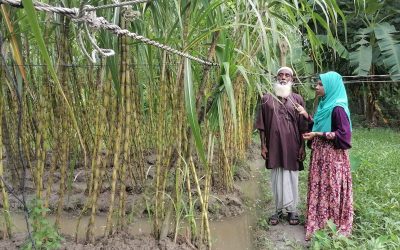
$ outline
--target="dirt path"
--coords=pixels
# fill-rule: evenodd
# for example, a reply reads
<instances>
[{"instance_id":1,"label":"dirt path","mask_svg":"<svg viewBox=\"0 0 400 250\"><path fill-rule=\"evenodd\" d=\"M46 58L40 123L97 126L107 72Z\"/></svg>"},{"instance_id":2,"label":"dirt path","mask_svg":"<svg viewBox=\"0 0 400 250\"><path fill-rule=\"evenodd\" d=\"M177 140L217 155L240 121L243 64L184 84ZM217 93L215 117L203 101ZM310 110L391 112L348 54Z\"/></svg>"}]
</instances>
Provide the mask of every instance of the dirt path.
<instances>
[{"instance_id":1,"label":"dirt path","mask_svg":"<svg viewBox=\"0 0 400 250\"><path fill-rule=\"evenodd\" d=\"M258 211L257 214L258 219L256 227L254 229L254 249L302 249L307 248L308 244L305 240L305 235L304 224L293 226L289 224L286 218L282 219L278 225L274 226L268 225L268 218L274 211L274 205L270 188L270 172L265 168L264 161L261 157L257 146L254 145L250 150L248 158L248 163L251 167L251 171L252 175L258 175L260 194L257 206ZM304 198L301 194L300 203L304 203ZM300 207L305 205L300 204Z\"/></svg>"}]
</instances>

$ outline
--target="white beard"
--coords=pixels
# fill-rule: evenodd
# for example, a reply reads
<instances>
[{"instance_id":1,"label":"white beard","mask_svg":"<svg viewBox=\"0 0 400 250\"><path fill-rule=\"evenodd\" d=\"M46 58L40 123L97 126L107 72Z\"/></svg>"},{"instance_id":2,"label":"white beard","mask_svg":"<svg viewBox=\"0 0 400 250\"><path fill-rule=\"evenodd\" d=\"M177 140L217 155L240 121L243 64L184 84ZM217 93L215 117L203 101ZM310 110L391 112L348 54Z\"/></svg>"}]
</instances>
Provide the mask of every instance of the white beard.
<instances>
[{"instance_id":1,"label":"white beard","mask_svg":"<svg viewBox=\"0 0 400 250\"><path fill-rule=\"evenodd\" d=\"M279 83L281 82L276 82L273 86L275 94L275 95L280 97L287 98L292 92L292 82L287 82L289 83L283 84L286 82Z\"/></svg>"}]
</instances>

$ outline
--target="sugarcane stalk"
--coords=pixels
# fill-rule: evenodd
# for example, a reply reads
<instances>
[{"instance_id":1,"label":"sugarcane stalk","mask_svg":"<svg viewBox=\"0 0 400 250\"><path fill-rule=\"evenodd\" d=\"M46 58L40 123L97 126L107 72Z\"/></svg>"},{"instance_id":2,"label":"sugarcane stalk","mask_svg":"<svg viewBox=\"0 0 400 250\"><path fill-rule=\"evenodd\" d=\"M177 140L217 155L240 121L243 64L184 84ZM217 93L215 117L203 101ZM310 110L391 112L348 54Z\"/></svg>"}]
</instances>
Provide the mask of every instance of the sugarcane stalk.
<instances>
[{"instance_id":1,"label":"sugarcane stalk","mask_svg":"<svg viewBox=\"0 0 400 250\"><path fill-rule=\"evenodd\" d=\"M38 127L36 135L36 143L35 147L36 151L36 158L37 162L36 167L36 194L38 199L42 200L43 181L44 163L45 150L43 148L43 138L42 134L44 133L44 125L43 104L42 97L39 97L39 108L37 118L38 116Z\"/></svg>"},{"instance_id":2,"label":"sugarcane stalk","mask_svg":"<svg viewBox=\"0 0 400 250\"><path fill-rule=\"evenodd\" d=\"M165 141L166 119L165 120L166 106L167 100L166 95L160 94L159 97L160 101L158 105L157 112L157 119L160 123L156 131L157 160L156 165L156 177L155 182L156 186L155 201L154 215L153 228L153 233L157 239L160 237L161 224L160 220L162 220L164 211L163 208L163 198L164 188L165 170L161 167L165 166L163 164L167 156L165 146L164 148ZM167 72L166 65L167 57L165 51L163 55L163 60L160 79L160 91L157 93L166 93L167 89L166 76Z\"/></svg>"},{"instance_id":3,"label":"sugarcane stalk","mask_svg":"<svg viewBox=\"0 0 400 250\"><path fill-rule=\"evenodd\" d=\"M4 161L0 160L0 190L2 194L3 212L3 214L5 222L5 237L10 238L12 238L12 228L10 210L8 194L5 185L3 181L4 179L4 169L3 162ZM0 117L4 116L3 115L3 92L1 88L0 90ZM0 148L2 149L3 147L3 143L2 128L0 128ZM4 150L0 150L0 159L3 159L3 151ZM1 122L0 125L1 127Z\"/></svg>"},{"instance_id":4,"label":"sugarcane stalk","mask_svg":"<svg viewBox=\"0 0 400 250\"><path fill-rule=\"evenodd\" d=\"M130 143L131 121L131 90L129 86L131 84L130 73L128 66L129 62L128 52L129 53L127 37L121 37L121 70L123 73L121 76L121 80L120 84L124 86L122 94L123 96L121 106L125 105L124 137L123 152L123 160L121 164L120 179L120 186L118 216L117 225L117 229L121 230L125 228L126 224L125 218L126 188L126 171L130 153L129 147ZM122 13L121 23L121 27L126 27L128 21L125 17L125 12L132 8L126 9L126 7Z\"/></svg>"},{"instance_id":5,"label":"sugarcane stalk","mask_svg":"<svg viewBox=\"0 0 400 250\"><path fill-rule=\"evenodd\" d=\"M189 164L191 168L193 179L194 179L202 210L201 212L202 222L202 226L200 234L200 239L199 237L200 244L203 244L203 241L206 240L207 245L208 243L208 248L212 249L211 248L212 244L211 239L211 235L209 226L208 215L206 204L205 200L204 202L204 197L202 193L199 181L195 167L192 157L190 157L189 162ZM204 239L205 235L206 239ZM205 233L206 235L203 234Z\"/></svg>"},{"instance_id":6,"label":"sugarcane stalk","mask_svg":"<svg viewBox=\"0 0 400 250\"><path fill-rule=\"evenodd\" d=\"M115 133L114 137L115 139L113 146L113 166L111 186L110 202L106 225L105 230L105 235L106 237L112 234L112 218L114 210L114 206L116 191L117 187L116 187L121 165L119 160L121 151L121 144L123 128L124 98L125 88L125 84L122 84L122 79L125 79L126 75L126 72L123 67L120 67L120 75L121 95L118 99L118 104L116 112L117 114ZM123 61L121 58L121 63ZM116 219L119 220L119 218Z\"/></svg>"},{"instance_id":7,"label":"sugarcane stalk","mask_svg":"<svg viewBox=\"0 0 400 250\"><path fill-rule=\"evenodd\" d=\"M57 206L57 211L55 223L56 228L60 227L61 214L63 210L65 193L66 185L66 177L69 153L69 147L70 143L69 132L70 125L69 120L65 118L68 117L68 113L67 109L61 108L59 110L60 112L58 118L61 119L61 134L62 132L60 143L60 179L59 194L59 198ZM62 16L61 36L60 41L60 45L59 58L62 65L58 69L60 77L60 83L63 83L64 86L67 86L67 78L68 80L67 70L64 64L66 64L66 53L68 45L67 37L69 32L69 22L63 17Z\"/></svg>"},{"instance_id":8,"label":"sugarcane stalk","mask_svg":"<svg viewBox=\"0 0 400 250\"><path fill-rule=\"evenodd\" d=\"M58 157L57 154L59 151L55 149L57 149L59 144L59 140L61 140L60 133L58 132L59 126L57 122L54 122L55 118L54 117L54 113L55 111L52 112L49 112L48 117L48 119L45 119L47 123L46 127L50 129L49 133L50 135L52 130L53 132L53 139L52 137L53 143L53 148L51 152L50 167L49 173L48 176L46 191L46 195L44 205L45 208L49 208L49 202L52 189L54 182L54 175L57 165L57 161ZM49 86L45 89L49 100L52 100L53 95L52 94L52 90ZM48 101L47 103L46 101L46 106L49 111L52 109L50 101ZM48 78L47 74L44 74L44 81L49 80L46 78Z\"/></svg>"},{"instance_id":9,"label":"sugarcane stalk","mask_svg":"<svg viewBox=\"0 0 400 250\"><path fill-rule=\"evenodd\" d=\"M63 210L65 193L66 187L66 177L67 161L69 153L69 140L67 136L68 135L67 131L68 127L68 121L69 120L65 119L63 120L62 131L63 135L61 137L61 142L60 140L61 145L60 156L61 154L60 161L60 176L59 195L59 199L57 205L57 210L56 214L55 227L59 229L61 219L61 215Z\"/></svg>"},{"instance_id":10,"label":"sugarcane stalk","mask_svg":"<svg viewBox=\"0 0 400 250\"><path fill-rule=\"evenodd\" d=\"M106 128L105 117L105 108L108 104L108 95L104 95L104 99L102 97L104 93L103 81L104 69L103 60L101 60L101 66L97 73L97 84L98 88L96 92L96 103L98 103L97 108L96 118L95 125L96 123L93 155L92 166L91 168L93 172L92 177L92 184L90 185L91 189L88 196L90 201L91 211L86 233L86 241L93 244L95 239L93 232L95 222L98 196L100 191L101 185L102 166L101 153L100 153L102 145L101 142ZM101 100L103 100L103 104L101 104Z\"/></svg>"},{"instance_id":11,"label":"sugarcane stalk","mask_svg":"<svg viewBox=\"0 0 400 250\"><path fill-rule=\"evenodd\" d=\"M121 145L122 127L121 120L122 122L122 110L119 110L118 115L118 120L116 132L116 136L113 153L114 154L113 159L113 167L112 178L111 187L110 202L105 231L105 236L111 235L112 233L112 214L113 216L115 198L118 173L120 169L120 165L119 158Z\"/></svg>"}]
</instances>

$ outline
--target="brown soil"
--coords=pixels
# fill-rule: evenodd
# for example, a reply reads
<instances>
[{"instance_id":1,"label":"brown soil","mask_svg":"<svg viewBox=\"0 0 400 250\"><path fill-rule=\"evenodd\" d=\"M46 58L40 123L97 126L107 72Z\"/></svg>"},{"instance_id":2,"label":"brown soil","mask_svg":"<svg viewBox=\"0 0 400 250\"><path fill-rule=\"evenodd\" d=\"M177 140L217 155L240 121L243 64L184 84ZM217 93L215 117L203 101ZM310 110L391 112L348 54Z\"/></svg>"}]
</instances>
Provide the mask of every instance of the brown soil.
<instances>
[{"instance_id":1,"label":"brown soil","mask_svg":"<svg viewBox=\"0 0 400 250\"><path fill-rule=\"evenodd\" d=\"M145 188L140 188L130 185L130 180L126 185L127 196L126 201L126 213L135 215L135 218L147 218L149 213L148 208L145 204L153 204L152 200L154 196L154 183L156 155L150 153L146 158L147 168L147 180L145 184ZM226 217L236 216L244 212L244 207L241 198L241 192L236 187L233 192L228 194L219 190L212 190L213 194L211 194L209 204L210 219L218 219ZM75 166L72 180L69 187L65 192L64 204L63 211L71 215L76 216L80 213L86 202L87 195L86 191L87 183L83 167ZM109 183L111 182L112 168L109 167L98 198L97 205L97 215L101 216L107 214L109 206L111 188ZM57 170L53 177L52 193L50 194L49 205L50 214L57 210L60 174ZM33 178L31 172L27 168L25 182L25 197L27 201L32 200L35 196L35 187ZM21 193L16 192L17 196L9 195L10 210L14 212L23 212L23 206L20 201L22 197ZM239 168L234 178L238 181L249 179L248 169L244 168ZM46 159L46 169L43 183L47 184L51 159ZM192 189L192 195L196 200L197 192L195 188ZM6 182L11 183L11 176L6 176ZM198 212L200 210L200 205L196 203ZM115 192L119 193L119 189ZM2 205L0 202L0 209Z\"/></svg>"}]
</instances>

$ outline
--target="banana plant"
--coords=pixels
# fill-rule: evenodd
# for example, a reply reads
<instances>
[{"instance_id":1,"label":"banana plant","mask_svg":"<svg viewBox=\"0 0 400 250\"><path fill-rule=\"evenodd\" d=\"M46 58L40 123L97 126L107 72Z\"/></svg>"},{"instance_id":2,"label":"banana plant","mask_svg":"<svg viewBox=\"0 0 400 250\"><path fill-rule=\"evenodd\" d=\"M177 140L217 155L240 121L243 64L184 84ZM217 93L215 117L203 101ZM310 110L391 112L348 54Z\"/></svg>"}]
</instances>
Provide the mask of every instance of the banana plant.
<instances>
[{"instance_id":1,"label":"banana plant","mask_svg":"<svg viewBox=\"0 0 400 250\"><path fill-rule=\"evenodd\" d=\"M361 10L364 14L364 16L361 20L363 24L356 32L355 38L357 39L351 46L353 49L349 55L350 64L354 69L353 73L362 76L366 76L373 70L380 68L390 74L392 80L400 80L400 40L396 35L399 31L394 25L389 22L389 18L395 17L396 12L384 6L383 2L375 0L368 0Z\"/></svg>"}]
</instances>

